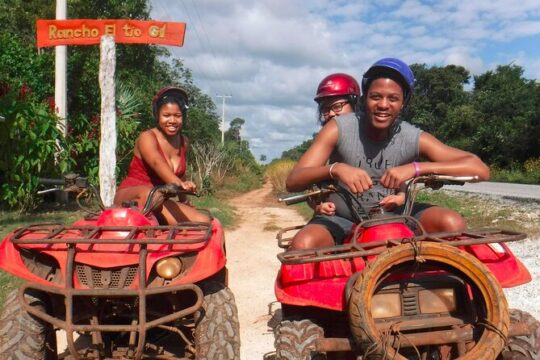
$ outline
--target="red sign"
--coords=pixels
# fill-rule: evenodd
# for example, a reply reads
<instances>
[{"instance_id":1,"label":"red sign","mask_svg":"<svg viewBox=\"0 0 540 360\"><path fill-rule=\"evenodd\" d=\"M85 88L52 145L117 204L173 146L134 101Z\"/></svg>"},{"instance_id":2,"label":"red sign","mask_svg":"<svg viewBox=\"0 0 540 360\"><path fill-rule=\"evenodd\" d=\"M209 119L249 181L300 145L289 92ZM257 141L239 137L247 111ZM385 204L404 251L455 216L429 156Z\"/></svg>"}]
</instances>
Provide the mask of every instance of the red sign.
<instances>
[{"instance_id":1,"label":"red sign","mask_svg":"<svg viewBox=\"0 0 540 360\"><path fill-rule=\"evenodd\" d=\"M144 21L136 20L116 20L112 19L102 20L79 19L75 20L37 20L37 47L45 47L63 45L94 45L100 43L100 38L105 35L113 35L116 43L147 44L159 44L177 46L183 46L186 24L179 22Z\"/></svg>"}]
</instances>

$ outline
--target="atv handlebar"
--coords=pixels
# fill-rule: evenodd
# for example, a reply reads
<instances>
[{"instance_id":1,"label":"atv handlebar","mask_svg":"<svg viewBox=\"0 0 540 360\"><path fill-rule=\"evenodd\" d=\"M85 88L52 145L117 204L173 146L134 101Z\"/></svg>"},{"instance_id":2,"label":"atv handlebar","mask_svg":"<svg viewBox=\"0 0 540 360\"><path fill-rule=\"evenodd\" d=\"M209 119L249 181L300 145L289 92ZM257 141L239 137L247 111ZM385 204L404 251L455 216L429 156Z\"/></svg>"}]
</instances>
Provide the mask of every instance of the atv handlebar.
<instances>
[{"instance_id":1,"label":"atv handlebar","mask_svg":"<svg viewBox=\"0 0 540 360\"><path fill-rule=\"evenodd\" d=\"M164 185L158 185L152 188L149 194L142 210L143 215L147 215L151 211L162 204L165 200L177 196L187 195L199 197L200 195L194 192L189 191L185 190L178 186L174 184L166 184Z\"/></svg>"},{"instance_id":2,"label":"atv handlebar","mask_svg":"<svg viewBox=\"0 0 540 360\"><path fill-rule=\"evenodd\" d=\"M440 175L432 174L430 175L425 175L417 177L411 179L407 185L405 205L403 211L403 215L410 216L419 189L417 189L417 184L423 183L426 188L430 188L434 190L438 190L445 185L463 185L467 182L474 182L479 180L478 176L458 176Z\"/></svg>"},{"instance_id":3,"label":"atv handlebar","mask_svg":"<svg viewBox=\"0 0 540 360\"><path fill-rule=\"evenodd\" d=\"M64 191L77 193L77 201L80 208L89 213L95 215L99 214L89 209L80 203L79 198L90 190L96 198L99 206L103 211L105 208L99 192L97 188L89 183L88 178L72 173L64 175L63 179L53 178L38 178L38 183L55 187L36 192L39 194L43 194L56 191ZM174 184L156 185L149 192L147 199L141 212L146 215L151 211L162 204L165 200L176 196L180 197L184 195L196 196L199 197L197 193L185 190Z\"/></svg>"},{"instance_id":4,"label":"atv handlebar","mask_svg":"<svg viewBox=\"0 0 540 360\"><path fill-rule=\"evenodd\" d=\"M433 174L429 175L425 175L413 178L411 180L408 184L408 186L412 184L421 183L425 184L425 186L430 188L437 189L445 185L463 185L467 182L475 182L479 180L478 176L460 176L438 175Z\"/></svg>"},{"instance_id":5,"label":"atv handlebar","mask_svg":"<svg viewBox=\"0 0 540 360\"><path fill-rule=\"evenodd\" d=\"M455 176L430 174L412 178L407 185L405 205L403 215L410 216L411 211L418 191L417 186L419 184L424 184L425 188L430 188L436 190L445 185L463 185L467 182L474 182L478 181L478 176ZM297 194L280 197L277 201L290 205L305 201L311 198L321 197L330 193L337 192L346 193L345 196L355 196L344 187L339 185L328 185L326 186L320 186L319 189L310 191L302 194Z\"/></svg>"},{"instance_id":6,"label":"atv handlebar","mask_svg":"<svg viewBox=\"0 0 540 360\"><path fill-rule=\"evenodd\" d=\"M278 198L278 201L287 204L285 205L290 205L306 201L310 198L324 196L330 193L338 191L336 187L332 185L327 186L329 187L324 188L320 188L306 193L300 194L291 195Z\"/></svg>"},{"instance_id":7,"label":"atv handlebar","mask_svg":"<svg viewBox=\"0 0 540 360\"><path fill-rule=\"evenodd\" d=\"M55 191L64 191L69 192L80 193L92 186L89 183L87 178L74 173L68 173L70 174L65 174L63 179L45 178L38 178L38 183L45 185L53 185L55 187L40 191L38 191L38 194L42 194ZM62 189L55 186L63 186Z\"/></svg>"},{"instance_id":8,"label":"atv handlebar","mask_svg":"<svg viewBox=\"0 0 540 360\"><path fill-rule=\"evenodd\" d=\"M38 178L38 182L41 184L46 185L64 185L65 183L66 182L62 179L41 178L40 178Z\"/></svg>"}]
</instances>

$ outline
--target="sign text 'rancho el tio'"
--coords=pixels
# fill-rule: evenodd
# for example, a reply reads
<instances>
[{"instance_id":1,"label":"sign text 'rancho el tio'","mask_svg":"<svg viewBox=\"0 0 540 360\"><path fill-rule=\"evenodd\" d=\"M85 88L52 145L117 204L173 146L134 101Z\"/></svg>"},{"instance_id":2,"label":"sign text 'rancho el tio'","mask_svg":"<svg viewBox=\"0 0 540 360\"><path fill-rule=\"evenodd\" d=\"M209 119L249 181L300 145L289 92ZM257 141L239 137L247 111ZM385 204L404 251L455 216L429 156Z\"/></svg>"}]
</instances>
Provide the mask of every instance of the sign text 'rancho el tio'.
<instances>
[{"instance_id":1,"label":"sign text 'rancho el tio'","mask_svg":"<svg viewBox=\"0 0 540 360\"><path fill-rule=\"evenodd\" d=\"M41 19L37 21L37 43L38 47L45 47L63 45L92 45L99 44L102 36L106 35L110 35L114 37L116 43L143 44L157 44L177 46L183 46L186 24L181 22L146 21L138 20L117 20L113 19L99 20L84 19L70 20L45 20Z\"/></svg>"}]
</instances>

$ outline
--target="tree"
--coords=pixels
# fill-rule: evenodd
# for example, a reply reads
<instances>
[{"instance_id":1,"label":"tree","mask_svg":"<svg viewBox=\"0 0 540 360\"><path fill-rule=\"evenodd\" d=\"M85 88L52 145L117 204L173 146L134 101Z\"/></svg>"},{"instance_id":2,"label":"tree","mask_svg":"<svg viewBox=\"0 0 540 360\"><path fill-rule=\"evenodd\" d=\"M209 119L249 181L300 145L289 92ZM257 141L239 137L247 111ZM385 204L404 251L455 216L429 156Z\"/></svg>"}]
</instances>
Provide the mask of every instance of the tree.
<instances>
[{"instance_id":1,"label":"tree","mask_svg":"<svg viewBox=\"0 0 540 360\"><path fill-rule=\"evenodd\" d=\"M281 159L289 159L291 160L298 161L300 158L307 150L311 145L317 133L314 133L311 139L306 140L299 145L291 149L282 152Z\"/></svg>"},{"instance_id":2,"label":"tree","mask_svg":"<svg viewBox=\"0 0 540 360\"><path fill-rule=\"evenodd\" d=\"M476 132L474 136L474 152L490 163L502 166L508 166L515 162L522 163L528 159L539 155L538 140L540 133L538 133L538 110L540 106L538 95L538 84L534 81L523 78L523 69L516 65L503 65L497 67L495 71L490 71L475 77L475 84L473 92L473 106L479 111L479 117L476 121Z\"/></svg>"},{"instance_id":3,"label":"tree","mask_svg":"<svg viewBox=\"0 0 540 360\"><path fill-rule=\"evenodd\" d=\"M228 130L225 132L224 137L225 141L232 141L238 143L242 142L241 141L241 134L240 136L241 129L245 122L245 120L240 118L235 118L230 122L230 126Z\"/></svg>"},{"instance_id":4,"label":"tree","mask_svg":"<svg viewBox=\"0 0 540 360\"><path fill-rule=\"evenodd\" d=\"M405 114L405 119L418 126L424 130L431 133L445 142L450 140L450 136L444 132L448 121L447 115L449 110L468 102L468 95L464 89L464 85L468 83L469 73L463 66L450 65L443 67L434 66L429 68L424 64L413 64L411 67L415 75L416 83L413 97L409 111Z\"/></svg>"},{"instance_id":5,"label":"tree","mask_svg":"<svg viewBox=\"0 0 540 360\"><path fill-rule=\"evenodd\" d=\"M265 154L261 154L260 156L260 160L261 162L265 162L267 160L267 156Z\"/></svg>"}]
</instances>

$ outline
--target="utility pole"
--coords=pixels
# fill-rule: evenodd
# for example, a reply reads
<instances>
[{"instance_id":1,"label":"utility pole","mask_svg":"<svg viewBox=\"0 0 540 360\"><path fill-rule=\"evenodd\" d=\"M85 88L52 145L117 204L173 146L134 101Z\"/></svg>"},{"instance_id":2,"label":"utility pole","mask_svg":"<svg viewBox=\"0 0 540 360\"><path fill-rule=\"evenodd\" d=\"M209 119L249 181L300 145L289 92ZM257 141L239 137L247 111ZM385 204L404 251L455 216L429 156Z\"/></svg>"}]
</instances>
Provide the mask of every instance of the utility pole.
<instances>
[{"instance_id":1,"label":"utility pole","mask_svg":"<svg viewBox=\"0 0 540 360\"><path fill-rule=\"evenodd\" d=\"M55 109L59 119L57 126L65 138L67 135L67 88L66 84L67 54L67 45L55 46ZM67 0L56 0L56 20L65 20L67 17Z\"/></svg>"},{"instance_id":2,"label":"utility pole","mask_svg":"<svg viewBox=\"0 0 540 360\"><path fill-rule=\"evenodd\" d=\"M65 140L67 136L68 129L67 118L67 46L65 45L55 46L55 111L58 117L57 127ZM56 0L56 20L67 20L67 0ZM68 192L61 191L63 192L56 192L56 200L62 203L68 203ZM57 155L58 156L65 150L59 147Z\"/></svg>"},{"instance_id":3,"label":"utility pole","mask_svg":"<svg viewBox=\"0 0 540 360\"><path fill-rule=\"evenodd\" d=\"M224 145L224 141L225 123L225 100L226 98L230 98L233 96L231 95L215 95L217 96L215 97L222 98L222 122L221 127L222 137L221 141L222 145Z\"/></svg>"}]
</instances>

